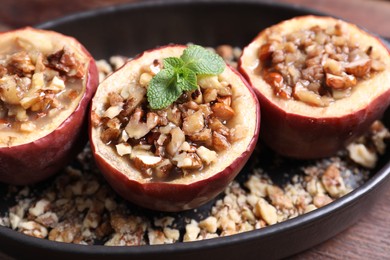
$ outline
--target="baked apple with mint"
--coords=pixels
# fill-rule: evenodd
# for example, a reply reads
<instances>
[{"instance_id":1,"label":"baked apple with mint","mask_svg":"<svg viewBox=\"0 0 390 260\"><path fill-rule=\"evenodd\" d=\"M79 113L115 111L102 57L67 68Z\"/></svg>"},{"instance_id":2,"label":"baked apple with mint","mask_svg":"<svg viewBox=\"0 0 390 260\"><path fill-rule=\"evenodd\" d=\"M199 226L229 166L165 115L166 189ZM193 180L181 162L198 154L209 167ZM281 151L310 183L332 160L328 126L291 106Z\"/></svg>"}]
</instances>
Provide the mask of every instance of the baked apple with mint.
<instances>
[{"instance_id":1,"label":"baked apple with mint","mask_svg":"<svg viewBox=\"0 0 390 260\"><path fill-rule=\"evenodd\" d=\"M277 152L283 155L296 158L306 159L330 156L367 130L376 119L380 118L390 103L390 59L389 52L380 40L354 25L343 21L328 17L304 16L285 21L264 30L245 48L239 62L239 69L256 91L262 108L262 137L267 144Z\"/></svg>"},{"instance_id":2,"label":"baked apple with mint","mask_svg":"<svg viewBox=\"0 0 390 260\"><path fill-rule=\"evenodd\" d=\"M34 183L42 180L57 172L68 163L72 156L77 154L77 148L83 146L81 139L87 140L85 132L83 139L81 130L87 130L83 127L86 117L87 107L98 84L98 76L95 61L83 46L76 39L51 31L40 30L28 27L22 29L6 32L0 34L0 176L0 182L21 185Z\"/></svg>"},{"instance_id":3,"label":"baked apple with mint","mask_svg":"<svg viewBox=\"0 0 390 260\"><path fill-rule=\"evenodd\" d=\"M197 207L207 202L219 194L236 176L247 161L257 142L260 121L259 105L255 94L238 72L226 65L222 58L210 51L196 45L187 46L169 45L145 52L127 63L117 71L105 79L99 86L91 106L90 143L98 166L111 186L124 198L146 208L165 211L179 211Z\"/></svg>"}]
</instances>

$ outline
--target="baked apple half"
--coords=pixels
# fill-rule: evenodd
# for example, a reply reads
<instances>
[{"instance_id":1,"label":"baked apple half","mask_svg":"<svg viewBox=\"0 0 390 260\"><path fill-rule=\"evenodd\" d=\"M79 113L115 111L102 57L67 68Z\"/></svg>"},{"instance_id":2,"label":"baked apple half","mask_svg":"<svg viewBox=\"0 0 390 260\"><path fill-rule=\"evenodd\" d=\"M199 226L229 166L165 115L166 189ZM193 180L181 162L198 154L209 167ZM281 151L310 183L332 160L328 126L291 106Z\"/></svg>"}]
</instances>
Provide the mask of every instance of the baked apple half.
<instances>
[{"instance_id":1,"label":"baked apple half","mask_svg":"<svg viewBox=\"0 0 390 260\"><path fill-rule=\"evenodd\" d=\"M87 111L87 107L98 84L98 75L95 61L83 46L76 39L51 31L40 30L29 27L0 34L0 178L1 182L20 185L31 184L42 180L55 173L64 166L76 152L76 148L86 144L81 142L82 131Z\"/></svg>"},{"instance_id":2,"label":"baked apple half","mask_svg":"<svg viewBox=\"0 0 390 260\"><path fill-rule=\"evenodd\" d=\"M380 118L390 103L390 59L389 52L379 39L352 24L329 17L304 16L285 21L264 30L245 48L239 62L239 69L255 90L262 106L262 138L274 150L282 155L303 159L318 158L332 155L367 130L374 120Z\"/></svg>"},{"instance_id":3,"label":"baked apple half","mask_svg":"<svg viewBox=\"0 0 390 260\"><path fill-rule=\"evenodd\" d=\"M127 63L100 84L91 105L91 115L90 138L92 150L98 166L111 186L124 198L143 207L164 211L180 211L197 207L207 202L222 192L240 171L253 151L258 137L260 118L259 105L255 94L236 70L226 65L219 56L196 45L189 46L170 45L145 52Z\"/></svg>"}]
</instances>

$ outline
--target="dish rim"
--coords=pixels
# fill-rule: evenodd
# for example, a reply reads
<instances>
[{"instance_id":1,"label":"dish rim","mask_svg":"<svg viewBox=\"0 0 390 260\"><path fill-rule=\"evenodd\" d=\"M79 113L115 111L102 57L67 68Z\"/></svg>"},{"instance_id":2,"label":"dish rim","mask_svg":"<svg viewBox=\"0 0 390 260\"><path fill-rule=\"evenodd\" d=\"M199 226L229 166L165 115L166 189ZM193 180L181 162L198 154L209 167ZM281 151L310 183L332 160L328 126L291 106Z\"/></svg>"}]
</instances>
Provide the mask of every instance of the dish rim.
<instances>
[{"instance_id":1,"label":"dish rim","mask_svg":"<svg viewBox=\"0 0 390 260\"><path fill-rule=\"evenodd\" d=\"M262 228L233 235L197 241L158 245L124 246L84 245L52 241L26 235L4 226L0 226L0 237L13 240L28 246L38 248L49 248L56 251L70 251L77 254L94 254L135 255L162 254L172 252L179 253L186 252L202 248L202 250L224 247L239 243L245 243L249 241L262 239L277 233L281 230L287 232L302 226L308 225L317 219L328 216L333 213L352 205L382 186L390 176L390 162L386 162L384 166L377 171L363 184L351 192L327 205L316 210L276 224ZM115 5L69 14L65 16L38 24L33 27L44 29L76 20L108 14L120 11L150 8L156 8L186 5L190 4L203 5L211 4L212 5L221 4L265 6L303 12L310 14L333 16L305 7L278 2L276 3L266 1L246 0L196 0L169 0L165 1L161 0L155 0L151 1L144 1ZM389 47L389 43L381 37L379 37L382 42ZM370 33L377 36L375 33Z\"/></svg>"}]
</instances>

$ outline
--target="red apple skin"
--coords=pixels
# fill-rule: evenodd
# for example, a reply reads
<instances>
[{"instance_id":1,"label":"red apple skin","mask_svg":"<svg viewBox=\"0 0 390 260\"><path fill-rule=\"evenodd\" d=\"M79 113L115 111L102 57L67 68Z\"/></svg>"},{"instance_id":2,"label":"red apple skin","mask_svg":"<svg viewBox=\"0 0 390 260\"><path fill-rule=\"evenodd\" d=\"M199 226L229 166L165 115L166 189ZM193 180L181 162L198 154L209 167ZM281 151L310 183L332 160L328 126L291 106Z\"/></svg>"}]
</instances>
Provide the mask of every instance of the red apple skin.
<instances>
[{"instance_id":1,"label":"red apple skin","mask_svg":"<svg viewBox=\"0 0 390 260\"><path fill-rule=\"evenodd\" d=\"M273 150L279 154L285 156L298 159L317 159L334 155L355 139L366 132L374 121L380 119L383 115L390 103L390 88L375 99L371 100L367 106L348 114L338 117L332 117L318 118L292 113L282 109L276 105L259 90L252 81L246 70L242 65L242 56L238 62L238 69L255 91L261 105L262 126L260 135L262 140ZM374 38L390 52L389 48L377 37L371 36ZM261 37L263 32L261 32L255 39Z\"/></svg>"},{"instance_id":2,"label":"red apple skin","mask_svg":"<svg viewBox=\"0 0 390 260\"><path fill-rule=\"evenodd\" d=\"M85 54L90 58L87 74L86 89L84 94L75 110L59 127L49 134L35 141L21 145L0 148L0 181L6 183L16 185L26 185L36 183L45 179L56 173L66 165L84 146L88 138L86 133L87 121L86 117L89 103L98 85L98 72L95 61L89 52L82 46L80 46ZM76 39L66 36L63 40L70 39Z\"/></svg>"},{"instance_id":3,"label":"red apple skin","mask_svg":"<svg viewBox=\"0 0 390 260\"><path fill-rule=\"evenodd\" d=\"M384 93L376 99L371 102L368 106L352 114L349 114L342 117L315 118L289 113L276 106L265 97L255 88L262 110L262 126L260 136L271 149L282 155L299 159L312 159L331 156L344 147L356 138L366 132L372 123L379 118L381 118L390 101L390 90Z\"/></svg>"},{"instance_id":4,"label":"red apple skin","mask_svg":"<svg viewBox=\"0 0 390 260\"><path fill-rule=\"evenodd\" d=\"M260 130L260 106L255 93L243 77L235 69L228 65L229 68L242 80L252 96L256 105L256 125L254 134L249 144L244 152L231 163L228 167L206 179L195 181L189 184L175 184L167 182L156 182L142 183L136 180L130 178L115 168L105 159L96 153L96 145L92 137L92 123L90 122L89 132L92 151L97 165L105 178L113 189L121 196L127 200L142 207L154 210L171 212L175 212L192 209L200 206L210 201L223 191L233 180L245 165L253 152L257 143ZM141 54L134 59L142 58ZM160 47L153 50L161 49L165 47Z\"/></svg>"}]
</instances>

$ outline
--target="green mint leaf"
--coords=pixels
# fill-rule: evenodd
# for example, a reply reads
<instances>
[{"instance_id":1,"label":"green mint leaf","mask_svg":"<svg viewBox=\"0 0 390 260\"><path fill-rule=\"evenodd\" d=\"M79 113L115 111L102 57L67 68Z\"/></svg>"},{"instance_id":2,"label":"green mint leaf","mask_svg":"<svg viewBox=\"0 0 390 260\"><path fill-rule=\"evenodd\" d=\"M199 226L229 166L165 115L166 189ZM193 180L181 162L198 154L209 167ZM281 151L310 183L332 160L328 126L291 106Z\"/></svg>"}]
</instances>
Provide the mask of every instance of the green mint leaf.
<instances>
[{"instance_id":1,"label":"green mint leaf","mask_svg":"<svg viewBox=\"0 0 390 260\"><path fill-rule=\"evenodd\" d=\"M164 69L175 69L173 70L180 69L182 66L183 68L184 63L182 59L175 57L168 57L163 60Z\"/></svg>"},{"instance_id":2,"label":"green mint leaf","mask_svg":"<svg viewBox=\"0 0 390 260\"><path fill-rule=\"evenodd\" d=\"M209 50L197 45L192 45L187 48L184 51L181 58L185 64L184 65L185 67L190 69L198 75L217 75L223 72L225 67L225 63L223 59L218 55Z\"/></svg>"},{"instance_id":3,"label":"green mint leaf","mask_svg":"<svg viewBox=\"0 0 390 260\"><path fill-rule=\"evenodd\" d=\"M187 68L180 68L182 69L178 70L176 75L177 79L177 85L184 91L191 91L197 89L197 78L195 73L191 70Z\"/></svg>"},{"instance_id":4,"label":"green mint leaf","mask_svg":"<svg viewBox=\"0 0 390 260\"><path fill-rule=\"evenodd\" d=\"M152 109L160 109L164 108L168 106L178 99L182 93L182 89L178 86L175 71L171 69L163 69L153 77L149 84L147 91L147 97L149 104Z\"/></svg>"},{"instance_id":5,"label":"green mint leaf","mask_svg":"<svg viewBox=\"0 0 390 260\"><path fill-rule=\"evenodd\" d=\"M147 91L147 97L149 104L152 109L161 109L167 107L179 98L183 91L191 91L197 89L197 75L217 75L223 72L225 68L225 62L220 56L198 45L192 45L185 49L181 57L170 57L163 59L164 68L151 79Z\"/></svg>"}]
</instances>

